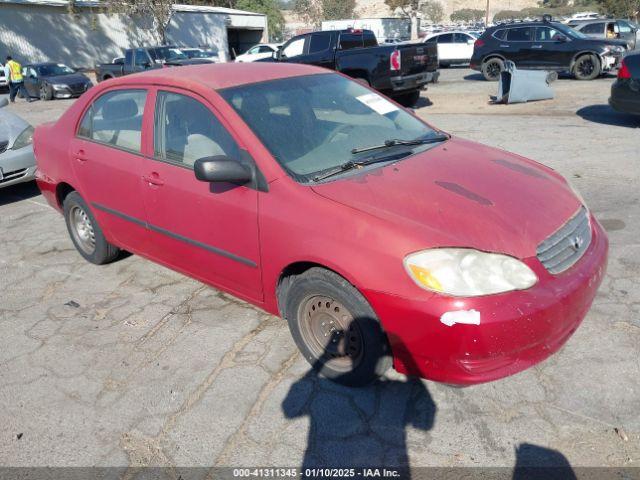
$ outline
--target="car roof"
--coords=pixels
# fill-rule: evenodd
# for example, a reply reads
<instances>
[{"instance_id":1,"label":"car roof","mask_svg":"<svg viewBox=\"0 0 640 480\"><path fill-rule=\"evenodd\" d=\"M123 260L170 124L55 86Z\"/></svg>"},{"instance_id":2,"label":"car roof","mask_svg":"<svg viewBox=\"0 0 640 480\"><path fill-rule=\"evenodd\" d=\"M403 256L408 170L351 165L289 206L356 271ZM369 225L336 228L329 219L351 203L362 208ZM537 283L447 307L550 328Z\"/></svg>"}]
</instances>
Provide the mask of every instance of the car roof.
<instances>
[{"instance_id":1,"label":"car roof","mask_svg":"<svg viewBox=\"0 0 640 480\"><path fill-rule=\"evenodd\" d=\"M533 21L529 22L507 22L488 28L487 31L489 30L493 31L498 29L524 27L549 26L564 25L559 22L553 21L549 22L547 21Z\"/></svg>"},{"instance_id":2,"label":"car roof","mask_svg":"<svg viewBox=\"0 0 640 480\"><path fill-rule=\"evenodd\" d=\"M40 67L45 66L56 65L61 64L66 66L66 64L63 64L59 62L41 62L39 63L33 63L25 65L25 66L32 67Z\"/></svg>"},{"instance_id":3,"label":"car roof","mask_svg":"<svg viewBox=\"0 0 640 480\"><path fill-rule=\"evenodd\" d=\"M248 84L315 74L324 74L328 73L326 69L309 65L290 63L262 62L235 63L227 63L194 65L148 70L144 72L112 79L105 83L118 86L131 85L137 83L162 84L185 88L189 88L195 83L203 87L216 90Z\"/></svg>"},{"instance_id":4,"label":"car roof","mask_svg":"<svg viewBox=\"0 0 640 480\"><path fill-rule=\"evenodd\" d=\"M471 35L472 34L468 31L458 30L451 30L447 31L438 32L427 34L427 37L430 38L437 36L440 36L445 34L458 33L462 34Z\"/></svg>"}]
</instances>

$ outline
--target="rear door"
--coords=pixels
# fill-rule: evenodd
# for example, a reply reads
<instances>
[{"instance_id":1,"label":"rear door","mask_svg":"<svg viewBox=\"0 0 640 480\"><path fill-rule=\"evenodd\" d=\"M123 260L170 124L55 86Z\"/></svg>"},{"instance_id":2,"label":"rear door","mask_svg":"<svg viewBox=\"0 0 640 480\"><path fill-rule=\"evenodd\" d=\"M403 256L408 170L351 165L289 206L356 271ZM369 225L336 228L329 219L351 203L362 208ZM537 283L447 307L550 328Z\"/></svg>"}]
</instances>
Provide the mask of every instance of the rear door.
<instances>
[{"instance_id":1,"label":"rear door","mask_svg":"<svg viewBox=\"0 0 640 480\"><path fill-rule=\"evenodd\" d=\"M143 195L151 241L150 251L152 256L170 267L230 291L245 298L262 301L262 292L258 234L258 191L252 188L230 184L211 184L195 179L193 165L197 159L219 155L224 155L240 162L248 162L246 154L229 126L206 100L191 92L160 86L155 95L154 134L149 157L144 160L143 175Z\"/></svg>"},{"instance_id":2,"label":"rear door","mask_svg":"<svg viewBox=\"0 0 640 480\"><path fill-rule=\"evenodd\" d=\"M539 26L535 28L531 67L556 69L567 68L570 64L574 52L570 41L561 41L560 38L567 38L564 34L555 28L544 26Z\"/></svg>"},{"instance_id":3,"label":"rear door","mask_svg":"<svg viewBox=\"0 0 640 480\"><path fill-rule=\"evenodd\" d=\"M605 29L606 25L605 22L597 22L595 23L589 23L583 26L578 30L582 33L589 37L594 38L606 38Z\"/></svg>"},{"instance_id":4,"label":"rear door","mask_svg":"<svg viewBox=\"0 0 640 480\"><path fill-rule=\"evenodd\" d=\"M143 163L142 146L145 139L142 126L145 112L149 110L147 104L148 92L146 88L114 88L99 96L84 113L75 138L71 141L69 155L79 184L76 188L89 205L108 239L131 251L145 253L148 239L145 223L145 213L143 204L141 175Z\"/></svg>"},{"instance_id":5,"label":"rear door","mask_svg":"<svg viewBox=\"0 0 640 480\"><path fill-rule=\"evenodd\" d=\"M469 35L465 33L458 32L454 34L454 43L456 50L456 60L460 63L464 63L468 62L471 58L473 51L475 40Z\"/></svg>"}]
</instances>

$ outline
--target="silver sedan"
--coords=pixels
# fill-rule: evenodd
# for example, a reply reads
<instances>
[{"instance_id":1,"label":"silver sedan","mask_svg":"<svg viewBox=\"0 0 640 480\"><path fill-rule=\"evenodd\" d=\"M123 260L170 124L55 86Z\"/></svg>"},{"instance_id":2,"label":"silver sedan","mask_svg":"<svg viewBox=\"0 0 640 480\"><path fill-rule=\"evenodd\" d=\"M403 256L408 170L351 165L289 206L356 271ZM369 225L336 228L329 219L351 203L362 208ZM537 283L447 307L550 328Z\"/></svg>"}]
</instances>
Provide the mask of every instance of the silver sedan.
<instances>
[{"instance_id":1,"label":"silver sedan","mask_svg":"<svg viewBox=\"0 0 640 480\"><path fill-rule=\"evenodd\" d=\"M3 98L0 102L0 188L19 183L30 181L34 179L36 164L32 145L33 127L23 119L6 109L7 100Z\"/></svg>"}]
</instances>

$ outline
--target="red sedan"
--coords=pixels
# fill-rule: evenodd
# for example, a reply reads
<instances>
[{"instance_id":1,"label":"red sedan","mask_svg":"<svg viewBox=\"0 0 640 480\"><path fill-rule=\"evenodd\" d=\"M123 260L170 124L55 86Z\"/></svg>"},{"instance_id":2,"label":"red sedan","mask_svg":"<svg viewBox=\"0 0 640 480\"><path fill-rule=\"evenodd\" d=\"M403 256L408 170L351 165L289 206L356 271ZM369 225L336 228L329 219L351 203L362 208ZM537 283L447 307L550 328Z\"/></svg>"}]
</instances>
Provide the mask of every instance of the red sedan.
<instances>
[{"instance_id":1,"label":"red sedan","mask_svg":"<svg viewBox=\"0 0 640 480\"><path fill-rule=\"evenodd\" d=\"M306 359L325 376L349 385L368 384L393 364L398 371L461 386L494 380L518 372L545 359L563 345L585 317L605 272L608 242L602 228L567 182L551 169L525 158L445 134L372 90L341 75L305 65L256 63L197 66L153 71L103 83L87 92L55 123L38 127L34 135L38 184L49 203L63 213L71 237L80 254L95 265L115 261L121 249L143 256L228 292L287 320L293 337Z\"/></svg>"}]
</instances>

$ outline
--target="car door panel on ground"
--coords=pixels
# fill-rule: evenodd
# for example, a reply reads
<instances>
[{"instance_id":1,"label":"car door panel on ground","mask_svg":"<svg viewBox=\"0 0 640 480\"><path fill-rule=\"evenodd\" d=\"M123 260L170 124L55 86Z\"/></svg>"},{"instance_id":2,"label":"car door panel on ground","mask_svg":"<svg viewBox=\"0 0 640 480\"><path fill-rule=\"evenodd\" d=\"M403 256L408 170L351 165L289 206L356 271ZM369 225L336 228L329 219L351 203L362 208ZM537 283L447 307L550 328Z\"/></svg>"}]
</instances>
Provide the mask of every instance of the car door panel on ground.
<instances>
[{"instance_id":1,"label":"car door panel on ground","mask_svg":"<svg viewBox=\"0 0 640 480\"><path fill-rule=\"evenodd\" d=\"M142 87L131 89L113 89L101 95L84 112L76 137L72 139L69 153L74 172L79 182L78 189L91 208L106 235L124 247L138 251L144 251L148 243L148 236L145 226L145 212L142 197L142 188L141 175L144 159L141 154L144 137L142 125L144 112L149 109L147 105L148 91Z\"/></svg>"},{"instance_id":2,"label":"car door panel on ground","mask_svg":"<svg viewBox=\"0 0 640 480\"><path fill-rule=\"evenodd\" d=\"M234 292L243 297L262 301L262 293L258 229L258 192L251 187L228 184L212 184L196 180L193 168L195 161L201 158L222 155L240 161L242 155L238 144L205 100L181 90L159 88L155 95L154 107L153 139L148 158L144 160L143 177L144 181L143 194L151 243L149 251L152 256L169 266L206 281L213 278L216 285Z\"/></svg>"}]
</instances>

